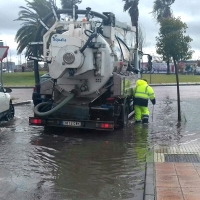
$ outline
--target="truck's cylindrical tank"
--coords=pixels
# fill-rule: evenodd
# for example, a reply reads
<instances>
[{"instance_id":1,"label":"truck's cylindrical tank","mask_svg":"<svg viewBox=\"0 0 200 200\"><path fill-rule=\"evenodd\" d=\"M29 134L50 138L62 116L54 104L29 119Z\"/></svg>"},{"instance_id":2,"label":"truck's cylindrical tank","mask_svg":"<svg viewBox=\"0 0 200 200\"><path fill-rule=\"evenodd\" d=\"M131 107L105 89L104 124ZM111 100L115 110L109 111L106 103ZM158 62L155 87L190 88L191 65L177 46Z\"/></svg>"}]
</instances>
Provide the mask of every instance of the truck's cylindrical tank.
<instances>
[{"instance_id":1,"label":"truck's cylindrical tank","mask_svg":"<svg viewBox=\"0 0 200 200\"><path fill-rule=\"evenodd\" d=\"M86 96L95 92L98 92L107 82L112 75L113 70L114 56L113 51L110 46L107 42L102 35L99 35L92 40L85 50L81 54L80 50L84 45L87 41L89 37L85 33L83 28L75 28L77 29L67 31L63 34L54 34L51 38L50 53L51 51L52 61L49 65L49 73L52 78L57 79L57 83L61 88L67 92L69 92L75 88L80 90L80 96Z\"/></svg>"}]
</instances>

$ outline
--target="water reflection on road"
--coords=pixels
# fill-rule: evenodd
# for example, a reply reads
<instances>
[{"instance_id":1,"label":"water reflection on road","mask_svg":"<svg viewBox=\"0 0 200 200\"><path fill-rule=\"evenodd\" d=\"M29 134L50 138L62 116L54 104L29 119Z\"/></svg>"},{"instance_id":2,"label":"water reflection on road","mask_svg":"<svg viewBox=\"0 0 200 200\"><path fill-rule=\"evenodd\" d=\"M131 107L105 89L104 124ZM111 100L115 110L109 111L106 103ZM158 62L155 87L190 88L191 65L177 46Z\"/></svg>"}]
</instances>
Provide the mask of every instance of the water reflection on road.
<instances>
[{"instance_id":1,"label":"water reflection on road","mask_svg":"<svg viewBox=\"0 0 200 200\"><path fill-rule=\"evenodd\" d=\"M38 146L33 153L36 161L41 160L38 158L42 158L41 164L47 165L47 163L52 165L51 170L53 173L55 188L54 187L56 193L63 194L63 198L80 199L134 199L142 199L142 195L144 180L144 165L146 146L145 142L147 138L147 131L141 134L141 129L136 135L131 127L125 131L117 131L113 133L103 133L91 131L85 131L63 130L63 129L51 131L51 135L49 132L43 132L42 135L32 138L31 143ZM52 177L50 177L50 182L52 181Z\"/></svg>"},{"instance_id":2,"label":"water reflection on road","mask_svg":"<svg viewBox=\"0 0 200 200\"><path fill-rule=\"evenodd\" d=\"M155 87L154 89L157 96L157 104L154 111L155 118L150 125L149 129L149 142L155 145L156 144L166 145L173 144L178 144L187 142L191 142L195 140L200 140L200 136L199 132L200 128L199 117L200 117L199 113L200 107L200 86L180 86L181 108L181 120L179 124L177 120L178 119L177 108L177 95L175 86L163 87Z\"/></svg>"},{"instance_id":3,"label":"water reflection on road","mask_svg":"<svg viewBox=\"0 0 200 200\"><path fill-rule=\"evenodd\" d=\"M16 117L15 121L6 127L0 136L1 145L0 166L3 171L0 175L7 184L7 193L1 193L3 189L0 188L0 197L5 199L13 195L9 191L15 190L14 194L16 199L25 199L24 195L26 192L26 198L45 199L45 200L52 199L92 199L96 200L101 199L142 199L143 195L145 166L146 143L148 135L148 126L144 128L141 125L134 127L132 123L126 130L120 130L113 132L103 132L87 130L53 129L45 130L41 127L29 127L27 117L31 112L31 106L22 106L16 108ZM22 115L26 110L27 114Z\"/></svg>"},{"instance_id":4,"label":"water reflection on road","mask_svg":"<svg viewBox=\"0 0 200 200\"><path fill-rule=\"evenodd\" d=\"M131 122L126 130L119 130L112 132L104 132L85 130L57 129L44 130L42 127L30 127L28 124L28 116L32 116L32 109L31 105L16 107L16 114L15 121L6 125L1 125L0 130L0 199L22 199L62 200L67 199L71 200L88 199L99 200L104 199L109 200L123 199L142 200L144 190L145 158L146 152L156 144L166 145L188 142L199 139L199 116L198 111L200 107L199 90L196 86L196 93L192 92L190 88L186 87L181 88L182 95L181 100L182 122L177 124L177 112L176 87L155 87L155 92L157 96L157 103L155 107L149 106L151 112L149 125L143 125L139 124L135 125Z\"/></svg>"}]
</instances>

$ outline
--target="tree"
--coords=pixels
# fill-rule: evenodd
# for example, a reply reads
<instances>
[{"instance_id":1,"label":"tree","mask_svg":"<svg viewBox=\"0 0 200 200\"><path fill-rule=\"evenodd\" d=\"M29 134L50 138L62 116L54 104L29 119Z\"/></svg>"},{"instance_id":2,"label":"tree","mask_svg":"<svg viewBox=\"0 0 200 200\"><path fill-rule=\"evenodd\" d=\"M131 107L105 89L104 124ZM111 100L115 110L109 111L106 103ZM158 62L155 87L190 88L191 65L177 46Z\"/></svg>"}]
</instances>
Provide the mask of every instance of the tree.
<instances>
[{"instance_id":1,"label":"tree","mask_svg":"<svg viewBox=\"0 0 200 200\"><path fill-rule=\"evenodd\" d=\"M153 5L153 9L152 13L154 17L157 21L158 23L164 18L168 18L172 17L172 11L170 7L175 1L176 0L155 0Z\"/></svg>"},{"instance_id":2,"label":"tree","mask_svg":"<svg viewBox=\"0 0 200 200\"><path fill-rule=\"evenodd\" d=\"M72 9L73 8L73 4L72 0L61 0L61 4L63 9Z\"/></svg>"},{"instance_id":3,"label":"tree","mask_svg":"<svg viewBox=\"0 0 200 200\"><path fill-rule=\"evenodd\" d=\"M136 48L138 48L138 23L139 13L138 6L139 0L123 0L121 1L125 1L124 7L124 11L127 11L127 9L129 14L131 18L132 27L133 26L137 27L136 28Z\"/></svg>"},{"instance_id":4,"label":"tree","mask_svg":"<svg viewBox=\"0 0 200 200\"><path fill-rule=\"evenodd\" d=\"M177 88L178 108L178 121L181 121L180 101L179 82L177 64L178 61L182 60L186 60L191 58L194 51L191 50L190 42L193 40L188 36L185 36L186 31L187 27L186 23L183 23L180 18L176 18L172 17L170 18L163 18L160 22L161 27L160 28L159 33L159 37L156 37L156 42L157 40L156 46L156 50L158 54L163 56L163 61L167 58L172 58L174 63L176 75Z\"/></svg>"},{"instance_id":5,"label":"tree","mask_svg":"<svg viewBox=\"0 0 200 200\"><path fill-rule=\"evenodd\" d=\"M16 34L15 39L18 44L17 49L18 54L22 53L28 45L29 43L34 41L38 26L40 25L40 23L38 19L42 19L48 14L51 12L51 5L49 1L43 0L32 0L34 1L25 0L26 4L26 7L22 6L20 6L20 12L18 13L19 17L14 21L22 21L22 27L18 30ZM31 52L31 48L27 48L26 52L26 56ZM42 36L43 34L41 32L41 42L42 40ZM53 23L52 21L48 23Z\"/></svg>"},{"instance_id":6,"label":"tree","mask_svg":"<svg viewBox=\"0 0 200 200\"><path fill-rule=\"evenodd\" d=\"M155 0L153 5L153 9L152 13L154 17L157 21L159 23L160 23L162 19L167 18L171 18L172 16L172 11L170 7L175 1L176 0ZM167 74L170 74L170 66L169 64L170 60L167 56L165 59L165 60L167 63Z\"/></svg>"}]
</instances>

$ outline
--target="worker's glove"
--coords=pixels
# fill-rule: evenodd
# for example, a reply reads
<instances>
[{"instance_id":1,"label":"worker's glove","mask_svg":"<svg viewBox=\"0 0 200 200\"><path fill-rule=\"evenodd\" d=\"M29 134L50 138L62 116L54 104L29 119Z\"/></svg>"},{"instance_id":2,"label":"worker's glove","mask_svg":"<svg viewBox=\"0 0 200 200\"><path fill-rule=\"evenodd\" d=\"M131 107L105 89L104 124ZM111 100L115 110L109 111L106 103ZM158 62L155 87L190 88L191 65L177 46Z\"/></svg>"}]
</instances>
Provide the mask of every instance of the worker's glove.
<instances>
[{"instance_id":1,"label":"worker's glove","mask_svg":"<svg viewBox=\"0 0 200 200\"><path fill-rule=\"evenodd\" d=\"M155 105L156 103L156 99L151 99L152 104Z\"/></svg>"}]
</instances>

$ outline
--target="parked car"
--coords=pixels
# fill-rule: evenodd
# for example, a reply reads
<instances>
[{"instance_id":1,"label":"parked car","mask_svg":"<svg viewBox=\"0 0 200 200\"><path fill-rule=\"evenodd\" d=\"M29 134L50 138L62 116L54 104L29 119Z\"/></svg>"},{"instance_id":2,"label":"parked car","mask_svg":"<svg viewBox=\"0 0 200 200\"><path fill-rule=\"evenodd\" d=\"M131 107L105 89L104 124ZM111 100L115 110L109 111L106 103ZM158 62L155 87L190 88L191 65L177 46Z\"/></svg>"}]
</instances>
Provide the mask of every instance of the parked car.
<instances>
[{"instance_id":1,"label":"parked car","mask_svg":"<svg viewBox=\"0 0 200 200\"><path fill-rule=\"evenodd\" d=\"M4 88L0 82L0 124L3 121L9 121L13 119L14 117L15 112L14 107L12 103L11 97L9 93L10 93L13 91L9 88Z\"/></svg>"}]
</instances>

